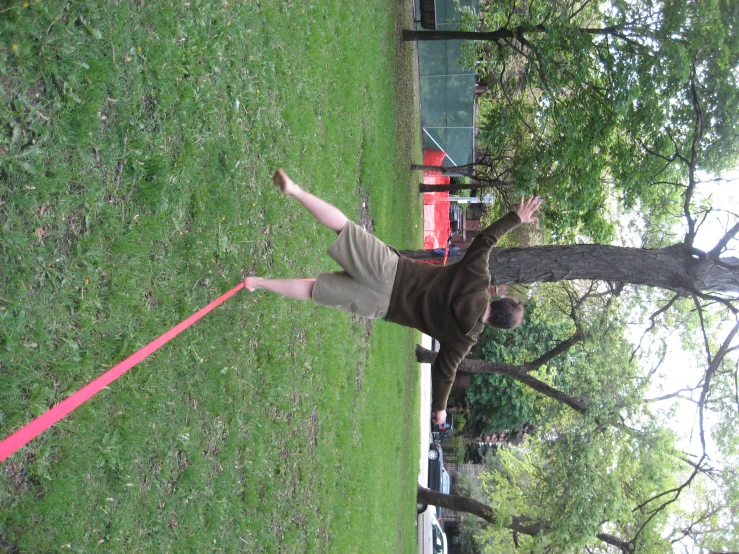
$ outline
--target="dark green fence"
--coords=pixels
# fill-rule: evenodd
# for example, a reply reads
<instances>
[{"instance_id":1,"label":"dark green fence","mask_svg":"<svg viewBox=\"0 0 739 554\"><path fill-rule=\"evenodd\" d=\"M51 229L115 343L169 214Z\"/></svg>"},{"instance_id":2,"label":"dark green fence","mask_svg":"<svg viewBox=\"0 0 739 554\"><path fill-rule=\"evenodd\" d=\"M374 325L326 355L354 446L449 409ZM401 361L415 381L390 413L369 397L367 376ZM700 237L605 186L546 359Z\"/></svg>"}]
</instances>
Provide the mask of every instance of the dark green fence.
<instances>
[{"instance_id":1,"label":"dark green fence","mask_svg":"<svg viewBox=\"0 0 739 554\"><path fill-rule=\"evenodd\" d=\"M461 165L472 162L473 152L473 111L475 76L474 71L462 68L459 64L462 40L452 41L418 41L421 110L424 144L425 148L440 149L447 152L448 156L445 160L444 166ZM458 28L459 17L453 0L436 0L436 30L453 30ZM463 0L459 3L463 6L477 6L477 0Z\"/></svg>"}]
</instances>

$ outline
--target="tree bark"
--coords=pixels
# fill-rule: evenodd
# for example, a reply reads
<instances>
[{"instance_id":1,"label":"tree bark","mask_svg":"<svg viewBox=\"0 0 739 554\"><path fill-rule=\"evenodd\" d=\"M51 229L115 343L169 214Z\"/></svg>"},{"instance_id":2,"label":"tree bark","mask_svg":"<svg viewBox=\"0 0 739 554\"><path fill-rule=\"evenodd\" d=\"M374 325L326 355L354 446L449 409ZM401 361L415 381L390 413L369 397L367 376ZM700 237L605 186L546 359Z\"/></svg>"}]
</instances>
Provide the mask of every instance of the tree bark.
<instances>
[{"instance_id":1,"label":"tree bark","mask_svg":"<svg viewBox=\"0 0 739 554\"><path fill-rule=\"evenodd\" d=\"M424 504L442 507L444 509L473 514L492 524L497 523L497 517L492 508L472 498L446 494L428 489L419 485L417 489L417 501ZM502 525L515 532L535 537L545 530L544 523L533 521L529 517L513 516L511 523ZM625 554L633 554L634 550L631 542L623 540L613 535L606 533L597 533L596 538L619 549Z\"/></svg>"},{"instance_id":2,"label":"tree bark","mask_svg":"<svg viewBox=\"0 0 739 554\"><path fill-rule=\"evenodd\" d=\"M465 359L458 366L457 373L473 373L477 374L492 373L509 376L539 393L568 406L579 413L585 414L588 408L586 403L583 399L569 395L543 382L528 374L526 367L496 362ZM416 349L417 360L422 363L433 363L437 354L417 344Z\"/></svg>"},{"instance_id":3,"label":"tree bark","mask_svg":"<svg viewBox=\"0 0 739 554\"><path fill-rule=\"evenodd\" d=\"M710 259L705 253L688 248L681 244L658 249L645 249L589 244L578 245L544 246L525 248L492 248L489 267L493 284L552 282L563 280L597 280L670 289L682 295L689 295L695 292L739 293L739 258ZM404 256L416 259L432 259L431 251L401 251ZM447 264L455 263L462 259L464 251L448 257Z\"/></svg>"},{"instance_id":4,"label":"tree bark","mask_svg":"<svg viewBox=\"0 0 739 554\"><path fill-rule=\"evenodd\" d=\"M496 516L492 508L472 498L454 495L447 495L418 485L417 494L417 501L422 504L442 507L446 509L473 514L490 523L496 523Z\"/></svg>"},{"instance_id":5,"label":"tree bark","mask_svg":"<svg viewBox=\"0 0 739 554\"><path fill-rule=\"evenodd\" d=\"M584 337L579 331L571 337L561 342L538 358L531 362L523 364L522 369L529 372L539 368L544 365L557 356L565 352L575 345L583 340Z\"/></svg>"},{"instance_id":6,"label":"tree bark","mask_svg":"<svg viewBox=\"0 0 739 554\"><path fill-rule=\"evenodd\" d=\"M473 175L475 164L466 164L462 166L447 167L441 166L411 164L411 170L436 172L442 175L451 177L454 176L468 177Z\"/></svg>"},{"instance_id":7,"label":"tree bark","mask_svg":"<svg viewBox=\"0 0 739 554\"><path fill-rule=\"evenodd\" d=\"M541 24L536 25L522 25L511 29L506 27L499 28L494 31L481 32L475 31L418 31L406 29L402 30L402 41L410 41L467 40L496 42L503 39L517 39L523 43L527 43L526 34L535 33L547 33L547 27ZM579 33L587 35L616 36L623 40L632 41L629 37L624 36L622 27L609 27L607 28L580 28L574 29Z\"/></svg>"},{"instance_id":8,"label":"tree bark","mask_svg":"<svg viewBox=\"0 0 739 554\"><path fill-rule=\"evenodd\" d=\"M535 536L541 533L543 529L541 523L535 522L531 522L530 518L519 516L514 516L510 525L505 526L515 532L531 536Z\"/></svg>"},{"instance_id":9,"label":"tree bark","mask_svg":"<svg viewBox=\"0 0 739 554\"><path fill-rule=\"evenodd\" d=\"M506 28L502 28L492 32L476 32L454 31L416 31L406 29L402 30L402 41L435 40L467 40L490 41L497 41L502 39L515 37L515 32Z\"/></svg>"},{"instance_id":10,"label":"tree bark","mask_svg":"<svg viewBox=\"0 0 739 554\"><path fill-rule=\"evenodd\" d=\"M490 184L444 184L440 185L432 184L419 183L419 192L424 193L445 192L454 192L462 190L479 190L485 188L490 188Z\"/></svg>"},{"instance_id":11,"label":"tree bark","mask_svg":"<svg viewBox=\"0 0 739 554\"><path fill-rule=\"evenodd\" d=\"M438 506L448 510L473 514L492 524L497 523L497 517L492 508L470 497L444 494L418 485L417 492L417 501L426 505ZM543 528L542 524L538 522L532 522L530 518L519 516L514 516L509 524L503 526L515 532L535 536L542 532Z\"/></svg>"},{"instance_id":12,"label":"tree bark","mask_svg":"<svg viewBox=\"0 0 739 554\"><path fill-rule=\"evenodd\" d=\"M625 554L631 554L635 551L633 545L629 542L618 538L610 534L604 533L599 533L595 536L600 540L618 548L620 550Z\"/></svg>"}]
</instances>

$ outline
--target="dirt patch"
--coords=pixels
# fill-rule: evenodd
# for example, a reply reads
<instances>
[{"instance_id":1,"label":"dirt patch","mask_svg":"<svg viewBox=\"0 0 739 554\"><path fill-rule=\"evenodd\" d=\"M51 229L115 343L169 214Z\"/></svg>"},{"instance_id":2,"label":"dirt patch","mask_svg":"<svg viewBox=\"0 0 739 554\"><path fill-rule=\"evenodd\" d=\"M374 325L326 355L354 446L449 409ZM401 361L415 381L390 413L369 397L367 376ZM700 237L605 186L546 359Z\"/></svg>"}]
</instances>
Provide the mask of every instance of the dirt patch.
<instances>
[{"instance_id":1,"label":"dirt patch","mask_svg":"<svg viewBox=\"0 0 739 554\"><path fill-rule=\"evenodd\" d=\"M25 463L10 460L5 463L5 466L2 471L7 477L14 496L19 496L28 490L32 485L31 480L28 475L25 468Z\"/></svg>"},{"instance_id":2,"label":"dirt patch","mask_svg":"<svg viewBox=\"0 0 739 554\"><path fill-rule=\"evenodd\" d=\"M20 554L20 550L18 548L15 544L0 536L0 552L8 554Z\"/></svg>"}]
</instances>

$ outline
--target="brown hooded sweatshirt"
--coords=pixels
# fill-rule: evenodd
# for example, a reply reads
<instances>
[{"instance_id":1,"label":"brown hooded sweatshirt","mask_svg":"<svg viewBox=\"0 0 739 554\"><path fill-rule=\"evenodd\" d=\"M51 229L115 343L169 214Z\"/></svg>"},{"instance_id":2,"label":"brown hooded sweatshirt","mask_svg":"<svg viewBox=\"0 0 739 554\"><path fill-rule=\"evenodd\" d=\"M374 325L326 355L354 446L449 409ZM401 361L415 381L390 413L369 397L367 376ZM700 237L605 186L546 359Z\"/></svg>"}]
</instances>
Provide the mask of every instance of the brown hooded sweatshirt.
<instances>
[{"instance_id":1,"label":"brown hooded sweatshirt","mask_svg":"<svg viewBox=\"0 0 739 554\"><path fill-rule=\"evenodd\" d=\"M490 283L488 264L490 250L504 235L522 222L517 215L511 212L488 227L475 238L461 261L449 266L441 266L400 257L387 316L387 321L415 328L436 339L441 345L433 367L432 376L432 410L437 411L446 409L447 400L459 364L469 352L483 328L483 320L490 297L488 290Z\"/></svg>"}]
</instances>

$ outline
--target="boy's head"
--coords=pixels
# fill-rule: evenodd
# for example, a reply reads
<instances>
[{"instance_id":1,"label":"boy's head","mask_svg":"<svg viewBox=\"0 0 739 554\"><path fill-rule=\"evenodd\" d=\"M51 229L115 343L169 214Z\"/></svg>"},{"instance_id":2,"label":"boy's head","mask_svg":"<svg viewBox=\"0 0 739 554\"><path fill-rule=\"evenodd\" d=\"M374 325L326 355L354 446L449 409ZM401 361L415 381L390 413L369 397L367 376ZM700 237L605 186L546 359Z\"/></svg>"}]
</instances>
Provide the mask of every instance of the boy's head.
<instances>
[{"instance_id":1,"label":"boy's head","mask_svg":"<svg viewBox=\"0 0 739 554\"><path fill-rule=\"evenodd\" d=\"M516 299L506 297L490 302L489 314L484 323L500 329L513 329L519 326L522 322L524 311L523 305Z\"/></svg>"}]
</instances>

